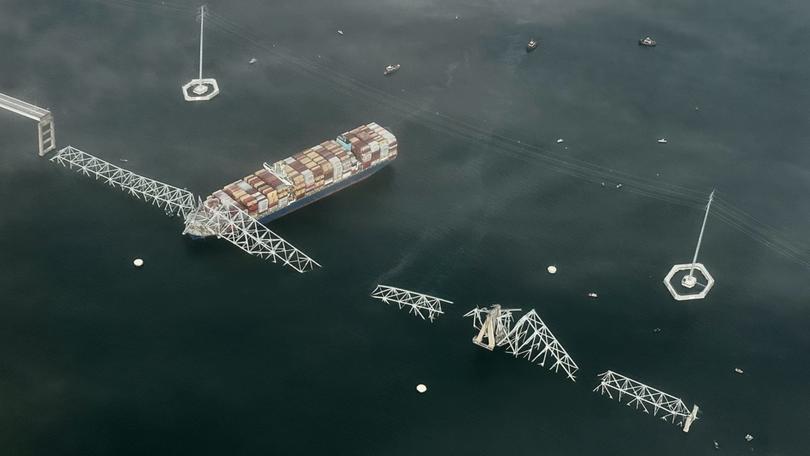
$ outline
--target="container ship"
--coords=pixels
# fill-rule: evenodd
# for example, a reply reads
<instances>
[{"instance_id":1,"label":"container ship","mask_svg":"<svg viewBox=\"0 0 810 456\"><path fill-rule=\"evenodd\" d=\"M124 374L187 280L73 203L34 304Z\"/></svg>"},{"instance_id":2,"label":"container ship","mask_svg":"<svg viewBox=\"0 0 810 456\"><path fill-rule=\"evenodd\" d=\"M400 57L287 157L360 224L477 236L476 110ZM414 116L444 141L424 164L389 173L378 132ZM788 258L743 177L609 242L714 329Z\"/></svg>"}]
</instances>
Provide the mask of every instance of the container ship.
<instances>
[{"instance_id":1,"label":"container ship","mask_svg":"<svg viewBox=\"0 0 810 456\"><path fill-rule=\"evenodd\" d=\"M218 190L207 197L204 204L214 207L224 202L238 207L262 223L269 222L367 178L393 161L397 156L397 141L394 135L374 122L339 135L336 139L327 141L272 164L264 163L261 169Z\"/></svg>"}]
</instances>

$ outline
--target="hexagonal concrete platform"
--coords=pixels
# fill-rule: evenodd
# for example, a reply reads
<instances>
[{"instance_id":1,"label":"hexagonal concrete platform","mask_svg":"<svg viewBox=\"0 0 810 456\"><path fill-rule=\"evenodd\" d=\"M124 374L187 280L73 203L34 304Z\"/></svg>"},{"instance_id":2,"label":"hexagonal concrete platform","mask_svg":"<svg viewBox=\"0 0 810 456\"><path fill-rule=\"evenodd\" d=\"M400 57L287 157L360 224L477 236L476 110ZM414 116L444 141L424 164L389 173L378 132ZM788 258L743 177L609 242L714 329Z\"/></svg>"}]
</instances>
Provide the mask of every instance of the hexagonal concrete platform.
<instances>
[{"instance_id":1,"label":"hexagonal concrete platform","mask_svg":"<svg viewBox=\"0 0 810 456\"><path fill-rule=\"evenodd\" d=\"M184 97L186 101L205 101L210 100L219 93L219 88L216 79L210 78L205 78L201 79L193 79L184 85L182 87Z\"/></svg>"},{"instance_id":2,"label":"hexagonal concrete platform","mask_svg":"<svg viewBox=\"0 0 810 456\"><path fill-rule=\"evenodd\" d=\"M674 299L681 301L688 300L703 299L714 285L714 279L702 263L687 264L682 264L674 265L664 279L664 283ZM697 271L706 279L706 283L702 284L698 283L697 278L693 276L687 275L683 277L679 285L684 288L690 289L700 284L704 288L698 293L684 293L680 291L672 284L672 280L677 273L681 271L688 271L693 268Z\"/></svg>"}]
</instances>

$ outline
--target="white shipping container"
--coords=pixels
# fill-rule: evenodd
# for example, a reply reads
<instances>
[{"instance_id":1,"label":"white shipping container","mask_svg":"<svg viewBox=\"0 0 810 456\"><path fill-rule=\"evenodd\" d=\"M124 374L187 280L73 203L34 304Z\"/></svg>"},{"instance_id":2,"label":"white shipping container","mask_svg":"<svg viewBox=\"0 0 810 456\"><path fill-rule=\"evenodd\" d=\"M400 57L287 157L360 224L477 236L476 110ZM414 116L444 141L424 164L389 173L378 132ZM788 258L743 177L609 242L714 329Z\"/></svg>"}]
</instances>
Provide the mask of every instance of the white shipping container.
<instances>
[{"instance_id":1,"label":"white shipping container","mask_svg":"<svg viewBox=\"0 0 810 456\"><path fill-rule=\"evenodd\" d=\"M333 168L333 179L338 180L342 177L343 171L343 167L341 162L338 158L334 157L329 159L329 161Z\"/></svg>"},{"instance_id":2,"label":"white shipping container","mask_svg":"<svg viewBox=\"0 0 810 456\"><path fill-rule=\"evenodd\" d=\"M288 197L284 197L284 198L279 199L278 203L278 207L279 209L285 207L289 204L289 200Z\"/></svg>"},{"instance_id":3,"label":"white shipping container","mask_svg":"<svg viewBox=\"0 0 810 456\"><path fill-rule=\"evenodd\" d=\"M387 159L389 155L389 149L387 143L383 143L381 146L380 151L381 149L381 153L380 155L382 159Z\"/></svg>"},{"instance_id":4,"label":"white shipping container","mask_svg":"<svg viewBox=\"0 0 810 456\"><path fill-rule=\"evenodd\" d=\"M371 153L372 152L375 152L379 150L380 148L380 146L378 142L376 141L371 141L369 144Z\"/></svg>"},{"instance_id":5,"label":"white shipping container","mask_svg":"<svg viewBox=\"0 0 810 456\"><path fill-rule=\"evenodd\" d=\"M269 206L269 202L266 198L262 198L264 199L259 200L258 209L259 213L261 213L266 212Z\"/></svg>"},{"instance_id":6,"label":"white shipping container","mask_svg":"<svg viewBox=\"0 0 810 456\"><path fill-rule=\"evenodd\" d=\"M301 173L304 177L306 185L310 185L314 184L314 176L312 172L308 169Z\"/></svg>"},{"instance_id":7,"label":"white shipping container","mask_svg":"<svg viewBox=\"0 0 810 456\"><path fill-rule=\"evenodd\" d=\"M244 191L249 193L253 193L255 191L252 186L251 186L247 183L243 181L238 181L237 186Z\"/></svg>"}]
</instances>

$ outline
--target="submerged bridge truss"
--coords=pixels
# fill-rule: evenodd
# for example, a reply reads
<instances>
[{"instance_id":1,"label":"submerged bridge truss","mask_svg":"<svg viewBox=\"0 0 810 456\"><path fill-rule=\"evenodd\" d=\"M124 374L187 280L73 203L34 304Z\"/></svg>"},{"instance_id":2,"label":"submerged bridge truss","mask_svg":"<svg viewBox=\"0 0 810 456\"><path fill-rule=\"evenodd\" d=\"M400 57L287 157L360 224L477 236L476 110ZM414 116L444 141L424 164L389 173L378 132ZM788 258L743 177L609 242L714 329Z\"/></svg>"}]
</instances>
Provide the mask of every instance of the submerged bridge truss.
<instances>
[{"instance_id":1,"label":"submerged bridge truss","mask_svg":"<svg viewBox=\"0 0 810 456\"><path fill-rule=\"evenodd\" d=\"M186 218L184 234L189 234L193 236L216 236L224 239L251 255L281 263L289 266L298 272L303 273L321 266L318 263L245 212L241 209L231 204L222 202L218 205L200 203Z\"/></svg>"},{"instance_id":2,"label":"submerged bridge truss","mask_svg":"<svg viewBox=\"0 0 810 456\"><path fill-rule=\"evenodd\" d=\"M90 177L100 180L137 198L151 203L163 209L167 215L178 215L186 217L193 211L196 205L194 195L187 190L178 188L134 173L70 146L59 151L51 160L68 168Z\"/></svg>"},{"instance_id":3,"label":"submerged bridge truss","mask_svg":"<svg viewBox=\"0 0 810 456\"><path fill-rule=\"evenodd\" d=\"M57 152L50 160L77 172L104 182L133 196L160 207L168 216L182 216L185 221L184 233L202 237L213 236L227 240L249 254L288 265L299 272L305 272L320 265L305 254L277 235L241 209L232 205L224 205L216 207L202 204L191 192L135 173L119 167L73 147L69 146Z\"/></svg>"},{"instance_id":4,"label":"submerged bridge truss","mask_svg":"<svg viewBox=\"0 0 810 456\"><path fill-rule=\"evenodd\" d=\"M371 295L372 298L381 300L387 304L394 303L398 304L399 309L409 307L409 313L419 316L424 320L426 313L428 318L432 323L435 318L443 314L441 303L452 304L452 301L447 300L424 294L390 286L386 285L377 285Z\"/></svg>"},{"instance_id":5,"label":"submerged bridge truss","mask_svg":"<svg viewBox=\"0 0 810 456\"><path fill-rule=\"evenodd\" d=\"M570 380L575 381L575 374L578 369L577 365L536 312L534 308L518 320L513 326L505 338L508 353L512 354L516 357L523 357L544 367L549 355L554 361L549 369L558 372L561 367Z\"/></svg>"},{"instance_id":6,"label":"submerged bridge truss","mask_svg":"<svg viewBox=\"0 0 810 456\"><path fill-rule=\"evenodd\" d=\"M661 413L661 419L666 420L683 427L683 432L688 432L692 423L696 420L699 408L696 404L691 411L681 399L610 370L599 375L601 382L593 391L599 391L602 395L606 394L613 400L613 393L617 394L618 400L643 411L649 414L651 409L654 417ZM622 401L622 396L626 396L625 401Z\"/></svg>"}]
</instances>

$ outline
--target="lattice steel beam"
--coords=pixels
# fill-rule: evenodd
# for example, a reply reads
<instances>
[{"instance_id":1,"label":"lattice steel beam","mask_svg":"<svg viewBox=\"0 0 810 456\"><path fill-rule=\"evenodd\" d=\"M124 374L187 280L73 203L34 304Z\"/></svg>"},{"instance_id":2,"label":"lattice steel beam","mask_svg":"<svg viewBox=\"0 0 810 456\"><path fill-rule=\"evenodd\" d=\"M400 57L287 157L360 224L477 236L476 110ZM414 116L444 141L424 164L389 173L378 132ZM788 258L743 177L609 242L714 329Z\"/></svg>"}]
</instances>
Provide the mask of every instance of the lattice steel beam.
<instances>
[{"instance_id":1,"label":"lattice steel beam","mask_svg":"<svg viewBox=\"0 0 810 456\"><path fill-rule=\"evenodd\" d=\"M514 354L515 357L523 357L528 359L532 362L536 362L544 367L549 354L555 362L549 368L557 373L561 367L569 379L575 381L575 373L578 369L577 365L562 346L533 308L515 323L504 339L508 353Z\"/></svg>"},{"instance_id":2,"label":"lattice steel beam","mask_svg":"<svg viewBox=\"0 0 810 456\"><path fill-rule=\"evenodd\" d=\"M378 285L371 294L372 298L379 299L388 304L392 302L397 304L400 309L408 307L410 313L418 316L424 320L426 313L428 318L432 323L437 316L444 314L441 307L442 303L448 304L452 304L452 301L447 300L424 294L386 285Z\"/></svg>"},{"instance_id":3,"label":"lattice steel beam","mask_svg":"<svg viewBox=\"0 0 810 456\"><path fill-rule=\"evenodd\" d=\"M60 151L50 160L90 177L106 182L110 186L118 188L137 198L151 203L163 209L167 215L179 215L185 217L193 211L196 205L194 195L190 192L134 173L72 147L68 146Z\"/></svg>"},{"instance_id":4,"label":"lattice steel beam","mask_svg":"<svg viewBox=\"0 0 810 456\"><path fill-rule=\"evenodd\" d=\"M681 399L671 395L615 372L609 370L599 375L601 382L593 391L599 391L602 395L607 394L612 400L614 397L612 392L617 394L618 401L623 403L622 396L627 396L626 405L633 406L637 409L641 408L644 412L649 414L651 409L654 417L661 413L661 419L666 420L683 427L684 432L688 432L691 425L697 418L699 408L696 404L691 411Z\"/></svg>"},{"instance_id":5,"label":"lattice steel beam","mask_svg":"<svg viewBox=\"0 0 810 456\"><path fill-rule=\"evenodd\" d=\"M226 240L249 254L265 259L270 259L275 263L279 261L301 273L320 267L318 263L273 232L248 214L236 206L219 200L210 200L205 203L201 203L186 217L184 234L203 237L208 236L216 236Z\"/></svg>"},{"instance_id":6,"label":"lattice steel beam","mask_svg":"<svg viewBox=\"0 0 810 456\"><path fill-rule=\"evenodd\" d=\"M480 331L473 339L473 343L491 351L497 346L500 346L506 343L507 334L509 333L513 319L512 312L520 311L520 309L503 309L500 305L496 304L487 309L476 307L464 315L464 317L473 317L473 327Z\"/></svg>"}]
</instances>

